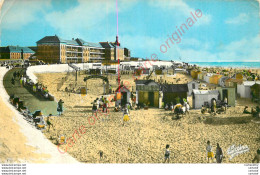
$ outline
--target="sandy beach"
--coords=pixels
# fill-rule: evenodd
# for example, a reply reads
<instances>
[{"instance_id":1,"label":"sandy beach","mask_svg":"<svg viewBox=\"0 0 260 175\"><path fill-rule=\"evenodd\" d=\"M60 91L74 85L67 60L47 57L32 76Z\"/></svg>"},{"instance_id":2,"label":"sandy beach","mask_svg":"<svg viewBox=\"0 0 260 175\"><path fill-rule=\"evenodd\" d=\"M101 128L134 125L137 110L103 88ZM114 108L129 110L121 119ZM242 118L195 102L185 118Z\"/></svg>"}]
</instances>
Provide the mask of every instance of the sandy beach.
<instances>
[{"instance_id":1,"label":"sandy beach","mask_svg":"<svg viewBox=\"0 0 260 175\"><path fill-rule=\"evenodd\" d=\"M42 74L36 74L38 81L44 84L57 100L63 99L65 108L64 115L57 117L52 117L51 121L55 128L44 132L45 136L51 139L52 143L57 144L57 140L61 135L65 135L67 139L75 137L73 142L60 146L61 151L68 150L66 151L80 162L91 163L159 163L163 162L164 156L165 145L170 143L170 149L172 153L170 163L207 163L206 156L206 142L210 139L214 153L218 142L224 151L224 163L251 163L256 151L259 147L260 135L259 129L260 123L247 114L242 114L244 106L255 107L256 104L250 102L243 99L237 99L237 106L228 108L227 114L220 114L213 117L208 114L202 115L200 110L191 110L190 114L179 120L172 120L172 115L170 111L155 108L136 110L131 110L130 115L130 121L126 126L122 126L122 112L113 112L113 108L109 108L109 117L99 114L92 126L89 122L91 115L92 101L103 94L103 85L101 79L90 79L87 84L88 92L85 97L80 94L68 93L64 92L65 87L75 83L75 76L69 75L67 80L59 91L57 91L57 84L62 78L66 76L66 73L44 73ZM226 151L231 145L248 145L250 151L237 156L230 160ZM180 79L179 84L192 80L189 76L181 74L176 74L176 77L168 76L163 77L166 81L176 83L176 79ZM134 80L131 75L122 75L120 80L129 81L130 85L134 86ZM117 87L116 76L110 76L108 77L114 91ZM86 83L83 81L84 75L79 75L77 85L86 87ZM74 132L79 130L82 125L86 128L86 133L75 136ZM99 160L99 151L104 151L104 158ZM114 107L114 103L112 101L109 106ZM156 77L151 77L151 79L156 79Z\"/></svg>"}]
</instances>

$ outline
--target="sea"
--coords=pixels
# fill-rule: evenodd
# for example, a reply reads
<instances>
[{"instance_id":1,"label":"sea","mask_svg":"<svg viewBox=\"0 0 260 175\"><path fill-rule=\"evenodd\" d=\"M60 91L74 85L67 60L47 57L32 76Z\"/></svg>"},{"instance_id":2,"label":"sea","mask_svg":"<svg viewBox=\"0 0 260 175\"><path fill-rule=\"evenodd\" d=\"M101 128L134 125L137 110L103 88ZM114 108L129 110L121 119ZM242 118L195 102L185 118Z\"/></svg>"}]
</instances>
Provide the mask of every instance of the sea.
<instances>
[{"instance_id":1,"label":"sea","mask_svg":"<svg viewBox=\"0 0 260 175\"><path fill-rule=\"evenodd\" d=\"M241 68L260 68L260 61L258 62L188 62L191 64L195 64L202 67L231 67L236 68L234 67Z\"/></svg>"}]
</instances>

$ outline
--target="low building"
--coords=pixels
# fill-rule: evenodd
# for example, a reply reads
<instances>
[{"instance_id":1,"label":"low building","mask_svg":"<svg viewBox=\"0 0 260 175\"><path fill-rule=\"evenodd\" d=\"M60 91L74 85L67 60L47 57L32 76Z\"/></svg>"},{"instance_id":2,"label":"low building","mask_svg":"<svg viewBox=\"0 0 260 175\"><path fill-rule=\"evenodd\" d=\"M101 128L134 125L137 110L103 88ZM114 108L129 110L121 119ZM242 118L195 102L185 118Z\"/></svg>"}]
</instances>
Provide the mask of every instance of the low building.
<instances>
[{"instance_id":1,"label":"low building","mask_svg":"<svg viewBox=\"0 0 260 175\"><path fill-rule=\"evenodd\" d=\"M29 59L29 57L33 55L34 54L36 53L28 47L14 46L8 46L6 47L0 47L0 59Z\"/></svg>"},{"instance_id":2,"label":"low building","mask_svg":"<svg viewBox=\"0 0 260 175\"><path fill-rule=\"evenodd\" d=\"M192 99L193 105L191 106L195 109L200 109L205 103L205 102L209 104L211 107L211 103L213 99L218 100L219 98L219 91L217 90L193 90L192 95Z\"/></svg>"},{"instance_id":3,"label":"low building","mask_svg":"<svg viewBox=\"0 0 260 175\"><path fill-rule=\"evenodd\" d=\"M188 96L192 95L192 91L195 89L196 90L198 90L199 86L199 83L198 82L193 80L194 81L189 81L191 82L187 83L188 87Z\"/></svg>"},{"instance_id":4,"label":"low building","mask_svg":"<svg viewBox=\"0 0 260 175\"><path fill-rule=\"evenodd\" d=\"M139 104L145 104L152 107L160 107L161 105L160 99L159 91L160 93L160 88L159 84L152 80L137 80L135 81L136 85L136 103Z\"/></svg>"},{"instance_id":5,"label":"low building","mask_svg":"<svg viewBox=\"0 0 260 175\"><path fill-rule=\"evenodd\" d=\"M172 101L175 105L176 104L181 102L182 104L184 98L187 99L188 87L188 85L186 84L161 84L161 89L163 93L163 100L164 104L171 103ZM176 99L179 99L179 101L176 101Z\"/></svg>"}]
</instances>

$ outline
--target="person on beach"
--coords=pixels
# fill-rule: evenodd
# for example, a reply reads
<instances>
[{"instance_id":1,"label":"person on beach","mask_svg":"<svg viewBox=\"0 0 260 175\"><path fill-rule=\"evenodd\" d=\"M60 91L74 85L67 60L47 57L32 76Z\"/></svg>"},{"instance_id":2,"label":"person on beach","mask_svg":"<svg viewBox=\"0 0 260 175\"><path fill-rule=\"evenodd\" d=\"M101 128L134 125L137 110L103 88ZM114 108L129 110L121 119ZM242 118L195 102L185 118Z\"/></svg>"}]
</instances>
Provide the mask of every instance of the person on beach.
<instances>
[{"instance_id":1,"label":"person on beach","mask_svg":"<svg viewBox=\"0 0 260 175\"><path fill-rule=\"evenodd\" d=\"M217 145L216 152L215 156L217 163L221 163L223 158L223 153L221 148L217 142Z\"/></svg>"},{"instance_id":2,"label":"person on beach","mask_svg":"<svg viewBox=\"0 0 260 175\"><path fill-rule=\"evenodd\" d=\"M90 104L93 104L92 109L92 117L94 113L96 116L97 114L97 103L95 99L93 103Z\"/></svg>"},{"instance_id":3,"label":"person on beach","mask_svg":"<svg viewBox=\"0 0 260 175\"><path fill-rule=\"evenodd\" d=\"M100 157L100 160L103 159L103 151L101 149L98 153Z\"/></svg>"},{"instance_id":4,"label":"person on beach","mask_svg":"<svg viewBox=\"0 0 260 175\"><path fill-rule=\"evenodd\" d=\"M164 162L165 164L167 160L168 164L170 160L170 149L169 151L170 145L168 144L167 143L164 156L165 160L164 158Z\"/></svg>"},{"instance_id":5,"label":"person on beach","mask_svg":"<svg viewBox=\"0 0 260 175\"><path fill-rule=\"evenodd\" d=\"M212 103L211 108L213 116L214 115L216 115L216 100L213 100Z\"/></svg>"},{"instance_id":6,"label":"person on beach","mask_svg":"<svg viewBox=\"0 0 260 175\"><path fill-rule=\"evenodd\" d=\"M99 109L99 105L101 105L99 103L99 99L97 98L96 97L97 109Z\"/></svg>"},{"instance_id":7,"label":"person on beach","mask_svg":"<svg viewBox=\"0 0 260 175\"><path fill-rule=\"evenodd\" d=\"M54 130L55 130L52 123L50 122L50 118L52 115L53 114L49 114L48 118L47 116L47 122L46 120L48 128L48 133L49 131L51 126Z\"/></svg>"},{"instance_id":8,"label":"person on beach","mask_svg":"<svg viewBox=\"0 0 260 175\"><path fill-rule=\"evenodd\" d=\"M108 101L105 97L104 99L103 106L103 112L107 113Z\"/></svg>"},{"instance_id":9,"label":"person on beach","mask_svg":"<svg viewBox=\"0 0 260 175\"><path fill-rule=\"evenodd\" d=\"M62 115L63 110L63 106L64 100L63 102L61 98L58 103L57 111L59 116Z\"/></svg>"},{"instance_id":10,"label":"person on beach","mask_svg":"<svg viewBox=\"0 0 260 175\"><path fill-rule=\"evenodd\" d=\"M126 121L127 123L130 119L129 118L129 114L130 114L128 109L126 105L125 106L123 109L123 127Z\"/></svg>"},{"instance_id":11,"label":"person on beach","mask_svg":"<svg viewBox=\"0 0 260 175\"><path fill-rule=\"evenodd\" d=\"M206 152L207 157L208 161L209 164L209 162L210 157L213 162L213 157L212 146L210 145L210 141L207 141Z\"/></svg>"},{"instance_id":12,"label":"person on beach","mask_svg":"<svg viewBox=\"0 0 260 175\"><path fill-rule=\"evenodd\" d=\"M23 86L23 76L20 80L20 84L22 88Z\"/></svg>"},{"instance_id":13,"label":"person on beach","mask_svg":"<svg viewBox=\"0 0 260 175\"><path fill-rule=\"evenodd\" d=\"M224 99L224 103L225 111L227 110L228 101L226 96Z\"/></svg>"},{"instance_id":14,"label":"person on beach","mask_svg":"<svg viewBox=\"0 0 260 175\"><path fill-rule=\"evenodd\" d=\"M20 76L19 70L16 74L19 80Z\"/></svg>"},{"instance_id":15,"label":"person on beach","mask_svg":"<svg viewBox=\"0 0 260 175\"><path fill-rule=\"evenodd\" d=\"M15 85L15 79L16 78L12 77L11 82L14 87Z\"/></svg>"},{"instance_id":16,"label":"person on beach","mask_svg":"<svg viewBox=\"0 0 260 175\"><path fill-rule=\"evenodd\" d=\"M253 160L252 159L252 163L256 163L254 162L259 163L260 163L260 148L259 150L258 148L257 153Z\"/></svg>"},{"instance_id":17,"label":"person on beach","mask_svg":"<svg viewBox=\"0 0 260 175\"><path fill-rule=\"evenodd\" d=\"M245 106L244 111L243 109L243 114L250 114L252 113L248 111L248 106Z\"/></svg>"},{"instance_id":18,"label":"person on beach","mask_svg":"<svg viewBox=\"0 0 260 175\"><path fill-rule=\"evenodd\" d=\"M16 70L13 74L14 80L16 77Z\"/></svg>"}]
</instances>

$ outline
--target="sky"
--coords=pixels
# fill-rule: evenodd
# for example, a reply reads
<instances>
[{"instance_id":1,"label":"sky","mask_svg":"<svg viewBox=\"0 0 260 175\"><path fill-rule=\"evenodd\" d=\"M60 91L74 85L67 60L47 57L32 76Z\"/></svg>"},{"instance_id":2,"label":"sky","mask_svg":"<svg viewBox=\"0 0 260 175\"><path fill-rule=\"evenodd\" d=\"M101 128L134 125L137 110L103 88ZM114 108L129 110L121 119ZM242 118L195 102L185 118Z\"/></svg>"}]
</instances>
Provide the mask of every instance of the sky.
<instances>
[{"instance_id":1,"label":"sky","mask_svg":"<svg viewBox=\"0 0 260 175\"><path fill-rule=\"evenodd\" d=\"M130 49L131 56L151 59L152 54L156 54L160 60L172 60L188 62L221 62L260 61L260 37L259 30L260 26L259 9L259 2L252 0L210 0L212 1L201 0L118 0L118 33L121 46ZM105 41L114 42L117 34L117 19L116 0L10 0L0 0L0 46L14 45L27 46L36 46L36 42L45 36L53 36L55 34L64 39L81 38L86 41L91 42L98 42Z\"/></svg>"}]
</instances>

